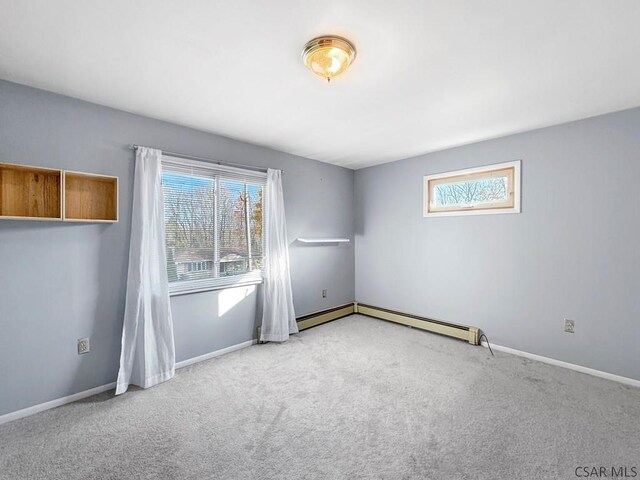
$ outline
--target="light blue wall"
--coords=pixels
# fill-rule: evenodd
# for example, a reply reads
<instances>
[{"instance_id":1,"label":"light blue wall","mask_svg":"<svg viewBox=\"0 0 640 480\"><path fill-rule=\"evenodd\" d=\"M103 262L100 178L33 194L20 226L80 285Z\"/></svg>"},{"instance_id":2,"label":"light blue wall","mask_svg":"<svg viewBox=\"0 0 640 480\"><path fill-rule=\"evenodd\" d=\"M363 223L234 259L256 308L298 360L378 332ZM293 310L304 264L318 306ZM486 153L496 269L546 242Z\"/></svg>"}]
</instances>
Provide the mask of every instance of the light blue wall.
<instances>
[{"instance_id":1,"label":"light blue wall","mask_svg":"<svg viewBox=\"0 0 640 480\"><path fill-rule=\"evenodd\" d=\"M350 170L197 131L6 82L0 81L0 161L120 176L120 223L109 225L74 224L0 220L0 415L115 381L118 366L126 279L132 191L133 153L125 147L133 143L227 161L282 169L289 240L302 236L353 236L353 174ZM184 360L252 339L255 330L257 289L227 310L234 289L172 298L178 361ZM354 298L354 245L304 248L293 242L290 253L295 306L298 315L349 302ZM91 337L91 354L79 356L75 353L77 338ZM328 299L321 298L321 289L328 289Z\"/></svg>"},{"instance_id":2,"label":"light blue wall","mask_svg":"<svg viewBox=\"0 0 640 480\"><path fill-rule=\"evenodd\" d=\"M640 222L638 189L640 185L640 108L470 145L356 171L356 299L360 302L482 328L493 343L640 380ZM522 213L516 214L422 218L422 175L508 161L522 159ZM576 334L563 333L563 318L575 319Z\"/></svg>"},{"instance_id":3,"label":"light blue wall","mask_svg":"<svg viewBox=\"0 0 640 480\"><path fill-rule=\"evenodd\" d=\"M121 179L119 224L83 225L0 220L0 415L114 381L117 372L126 277L133 167L132 154L125 145L135 143L229 161L283 169L289 236L352 236L356 218L356 292L354 296L354 245L307 247L291 243L292 282L298 315L357 300L375 305L481 327L499 344L640 380L637 354L640 343L640 222L636 192L640 179L640 108L490 141L357 171L355 175L355 215L352 171L14 84L0 81L0 161L116 175ZM522 158L522 214L422 219L422 175ZM251 339L258 316L260 288L240 296L231 289L172 298L179 362ZM91 354L76 355L76 338L91 336ZM561 332L564 317L577 321L574 336ZM328 289L328 299L320 298L323 288Z\"/></svg>"}]
</instances>

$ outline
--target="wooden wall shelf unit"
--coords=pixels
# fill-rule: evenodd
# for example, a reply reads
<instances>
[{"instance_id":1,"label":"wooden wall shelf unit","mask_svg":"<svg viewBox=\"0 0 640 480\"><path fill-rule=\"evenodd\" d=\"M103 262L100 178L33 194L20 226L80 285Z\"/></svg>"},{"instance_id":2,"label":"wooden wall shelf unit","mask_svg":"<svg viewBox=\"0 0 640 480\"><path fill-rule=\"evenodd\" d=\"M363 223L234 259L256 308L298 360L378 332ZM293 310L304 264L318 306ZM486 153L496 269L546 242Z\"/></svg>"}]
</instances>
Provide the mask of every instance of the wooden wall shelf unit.
<instances>
[{"instance_id":1,"label":"wooden wall shelf unit","mask_svg":"<svg viewBox=\"0 0 640 480\"><path fill-rule=\"evenodd\" d=\"M22 219L62 221L62 201L61 188L63 180L61 170L0 163L0 218L11 219Z\"/></svg>"},{"instance_id":2,"label":"wooden wall shelf unit","mask_svg":"<svg viewBox=\"0 0 640 480\"><path fill-rule=\"evenodd\" d=\"M113 223L118 221L118 178L109 176L37 167L0 163L0 219L39 220L77 222L106 222Z\"/></svg>"},{"instance_id":3,"label":"wooden wall shelf unit","mask_svg":"<svg viewBox=\"0 0 640 480\"><path fill-rule=\"evenodd\" d=\"M64 171L64 220L75 222L118 222L118 178L109 176L76 172Z\"/></svg>"}]
</instances>

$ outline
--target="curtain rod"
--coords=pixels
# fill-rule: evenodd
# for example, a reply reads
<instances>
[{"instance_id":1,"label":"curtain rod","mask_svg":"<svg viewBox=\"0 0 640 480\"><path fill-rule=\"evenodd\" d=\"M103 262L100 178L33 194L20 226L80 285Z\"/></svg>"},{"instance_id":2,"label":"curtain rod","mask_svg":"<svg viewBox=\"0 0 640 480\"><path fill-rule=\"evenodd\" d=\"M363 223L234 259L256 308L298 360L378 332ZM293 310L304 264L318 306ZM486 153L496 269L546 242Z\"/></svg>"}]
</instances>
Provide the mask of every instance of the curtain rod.
<instances>
[{"instance_id":1,"label":"curtain rod","mask_svg":"<svg viewBox=\"0 0 640 480\"><path fill-rule=\"evenodd\" d=\"M208 158L189 155L174 152L166 151L160 149L162 153L168 156L181 158L190 160L194 160L203 161L216 164L242 168L249 169L262 172L267 172L267 168L259 167L251 165L227 162L223 162L215 159ZM129 148L134 151L143 146L135 144L130 144ZM148 148L154 148L152 147L145 147Z\"/></svg>"}]
</instances>

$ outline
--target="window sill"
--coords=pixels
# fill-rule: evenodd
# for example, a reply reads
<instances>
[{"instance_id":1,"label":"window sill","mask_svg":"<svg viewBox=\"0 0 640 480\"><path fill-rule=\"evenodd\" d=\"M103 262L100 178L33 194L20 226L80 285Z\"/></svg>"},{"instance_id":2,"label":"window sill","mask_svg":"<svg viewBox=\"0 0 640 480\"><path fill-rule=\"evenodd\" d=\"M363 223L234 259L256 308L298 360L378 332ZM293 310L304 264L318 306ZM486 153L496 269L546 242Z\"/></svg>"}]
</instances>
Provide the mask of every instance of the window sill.
<instances>
[{"instance_id":1,"label":"window sill","mask_svg":"<svg viewBox=\"0 0 640 480\"><path fill-rule=\"evenodd\" d=\"M242 280L235 283L228 283L216 285L209 285L195 288L187 290L183 290L171 291L170 289L169 295L170 297L194 294L207 292L211 291L222 290L253 285L257 285L263 283L263 281L260 277L260 279L252 279Z\"/></svg>"}]
</instances>

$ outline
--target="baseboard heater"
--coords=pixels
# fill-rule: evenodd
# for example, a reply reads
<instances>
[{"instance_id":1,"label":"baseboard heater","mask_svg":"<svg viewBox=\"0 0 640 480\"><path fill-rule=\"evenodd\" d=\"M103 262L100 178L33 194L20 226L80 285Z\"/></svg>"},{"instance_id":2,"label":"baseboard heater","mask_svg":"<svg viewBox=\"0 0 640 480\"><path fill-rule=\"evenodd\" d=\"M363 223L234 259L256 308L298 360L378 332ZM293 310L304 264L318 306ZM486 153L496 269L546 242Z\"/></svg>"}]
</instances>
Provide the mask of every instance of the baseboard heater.
<instances>
[{"instance_id":1,"label":"baseboard heater","mask_svg":"<svg viewBox=\"0 0 640 480\"><path fill-rule=\"evenodd\" d=\"M297 318L298 329L303 330L328 322L350 315L354 313L354 303L347 304L305 315Z\"/></svg>"},{"instance_id":2,"label":"baseboard heater","mask_svg":"<svg viewBox=\"0 0 640 480\"><path fill-rule=\"evenodd\" d=\"M355 302L354 307L354 313L360 314L429 331L467 341L473 345L479 345L479 340L480 330L476 327L464 326L418 316L363 304Z\"/></svg>"}]
</instances>

